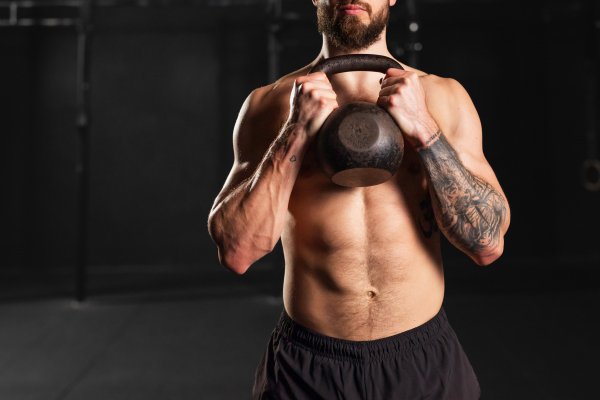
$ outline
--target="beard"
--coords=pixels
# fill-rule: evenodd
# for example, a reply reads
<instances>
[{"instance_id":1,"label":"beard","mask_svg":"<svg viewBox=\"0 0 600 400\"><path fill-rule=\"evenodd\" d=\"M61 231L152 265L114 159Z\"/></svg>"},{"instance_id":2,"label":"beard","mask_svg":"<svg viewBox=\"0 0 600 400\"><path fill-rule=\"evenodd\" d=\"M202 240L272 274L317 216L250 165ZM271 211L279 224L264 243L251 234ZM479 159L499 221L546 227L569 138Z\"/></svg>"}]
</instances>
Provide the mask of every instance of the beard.
<instances>
[{"instance_id":1,"label":"beard","mask_svg":"<svg viewBox=\"0 0 600 400\"><path fill-rule=\"evenodd\" d=\"M372 7L368 3L363 3L359 0L342 1L335 6L330 16L327 9L323 3L319 1L317 12L319 33L326 36L332 45L344 51L359 51L367 48L379 40L383 31L386 27L389 21L389 6L383 7L382 10L375 15L372 14ZM351 4L361 6L371 17L371 21L368 25L361 22L358 15L344 15L340 16L339 10L343 7Z\"/></svg>"}]
</instances>

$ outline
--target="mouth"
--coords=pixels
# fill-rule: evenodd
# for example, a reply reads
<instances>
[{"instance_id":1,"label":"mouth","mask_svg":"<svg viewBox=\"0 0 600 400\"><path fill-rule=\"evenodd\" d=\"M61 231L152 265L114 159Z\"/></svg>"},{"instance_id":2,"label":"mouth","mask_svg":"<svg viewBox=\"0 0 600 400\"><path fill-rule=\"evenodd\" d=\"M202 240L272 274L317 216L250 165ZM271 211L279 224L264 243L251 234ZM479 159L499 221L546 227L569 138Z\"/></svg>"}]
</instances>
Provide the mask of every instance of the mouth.
<instances>
[{"instance_id":1,"label":"mouth","mask_svg":"<svg viewBox=\"0 0 600 400\"><path fill-rule=\"evenodd\" d=\"M365 10L365 9L357 5L348 5L340 8L340 10L343 14L350 15L358 15L366 11Z\"/></svg>"}]
</instances>

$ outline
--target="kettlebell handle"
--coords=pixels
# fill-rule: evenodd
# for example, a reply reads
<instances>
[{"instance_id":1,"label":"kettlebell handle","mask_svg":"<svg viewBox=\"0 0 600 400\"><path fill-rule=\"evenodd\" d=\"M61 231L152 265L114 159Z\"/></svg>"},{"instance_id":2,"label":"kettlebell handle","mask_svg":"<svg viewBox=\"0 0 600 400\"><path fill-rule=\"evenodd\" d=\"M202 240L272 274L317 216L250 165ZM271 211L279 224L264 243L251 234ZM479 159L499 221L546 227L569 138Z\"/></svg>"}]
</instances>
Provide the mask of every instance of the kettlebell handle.
<instances>
[{"instance_id":1,"label":"kettlebell handle","mask_svg":"<svg viewBox=\"0 0 600 400\"><path fill-rule=\"evenodd\" d=\"M389 68L404 69L398 62L388 57L379 55L365 54L358 54L354 55L346 55L327 58L320 61L312 67L308 74L319 72L324 72L328 78L335 74L340 73L354 71L370 71L383 73L385 74Z\"/></svg>"}]
</instances>

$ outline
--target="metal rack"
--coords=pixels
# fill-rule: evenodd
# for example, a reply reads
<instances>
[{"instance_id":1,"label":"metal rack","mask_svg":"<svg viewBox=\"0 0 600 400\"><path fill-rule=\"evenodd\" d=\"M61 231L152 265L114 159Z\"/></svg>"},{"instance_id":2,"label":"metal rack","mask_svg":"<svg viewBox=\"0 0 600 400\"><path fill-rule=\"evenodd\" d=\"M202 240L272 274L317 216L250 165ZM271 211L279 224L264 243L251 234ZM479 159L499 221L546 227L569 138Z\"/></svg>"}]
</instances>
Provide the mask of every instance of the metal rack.
<instances>
[{"instance_id":1,"label":"metal rack","mask_svg":"<svg viewBox=\"0 0 600 400\"><path fill-rule=\"evenodd\" d=\"M84 301L86 296L86 283L88 236L89 184L89 166L90 144L89 137L91 117L90 96L91 85L90 80L90 46L92 34L92 0L73 1L69 0L52 0L48 1L0 1L0 8L8 8L9 14L9 19L0 19L0 27L30 27L34 26L51 27L75 27L78 36L77 45L77 74L76 79L77 103L76 126L78 137L76 160L76 170L78 185L77 262L75 296L78 302ZM21 17L20 10L25 10L25 16Z\"/></svg>"},{"instance_id":2,"label":"metal rack","mask_svg":"<svg viewBox=\"0 0 600 400\"><path fill-rule=\"evenodd\" d=\"M89 238L88 234L90 163L90 132L92 116L91 109L91 86L90 77L91 45L93 33L93 10L97 7L116 7L120 6L141 7L160 6L220 7L237 6L260 5L268 6L273 0L45 0L19 0L15 1L0 1L0 12L8 17L0 19L0 28L21 27L75 27L77 34L77 65L76 88L77 103L76 122L77 138L76 171L78 186L76 282L75 287L75 297L78 302L84 302L87 296L87 270Z\"/></svg>"}]
</instances>

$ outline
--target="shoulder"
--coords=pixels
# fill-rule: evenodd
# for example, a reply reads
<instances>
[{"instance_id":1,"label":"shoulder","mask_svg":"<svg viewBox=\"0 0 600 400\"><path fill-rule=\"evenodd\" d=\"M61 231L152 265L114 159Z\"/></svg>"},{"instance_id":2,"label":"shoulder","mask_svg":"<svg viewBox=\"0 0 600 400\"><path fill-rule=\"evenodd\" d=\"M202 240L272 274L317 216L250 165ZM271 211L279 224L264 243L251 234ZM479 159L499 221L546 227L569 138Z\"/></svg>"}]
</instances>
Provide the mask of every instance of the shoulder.
<instances>
[{"instance_id":1,"label":"shoulder","mask_svg":"<svg viewBox=\"0 0 600 400\"><path fill-rule=\"evenodd\" d=\"M481 123L475 107L469 95L463 86L459 82L454 79L440 77L435 75L427 74L420 78L426 97L426 101L429 112L436 121L442 131L449 141L454 145L477 152L481 151L482 131Z\"/></svg>"},{"instance_id":2,"label":"shoulder","mask_svg":"<svg viewBox=\"0 0 600 400\"><path fill-rule=\"evenodd\" d=\"M439 113L447 123L456 118L458 112L463 110L472 106L472 102L467 92L459 82L451 78L446 78L424 72L408 66L403 65L406 70L416 73L425 92L427 105L431 112Z\"/></svg>"},{"instance_id":3,"label":"shoulder","mask_svg":"<svg viewBox=\"0 0 600 400\"><path fill-rule=\"evenodd\" d=\"M259 162L262 157L281 129L287 119L290 107L289 102L292 89L296 78L301 75L304 69L285 76L269 85L255 89L246 99L240 110L235 126L233 135L234 149L236 160L242 160L254 163Z\"/></svg>"},{"instance_id":4,"label":"shoulder","mask_svg":"<svg viewBox=\"0 0 600 400\"><path fill-rule=\"evenodd\" d=\"M453 132L460 128L460 125L474 118L478 119L477 113L470 97L464 87L456 80L449 78L444 78L434 75L427 75L421 78L425 92L427 101L427 105L431 113L436 113L448 130Z\"/></svg>"},{"instance_id":5,"label":"shoulder","mask_svg":"<svg viewBox=\"0 0 600 400\"><path fill-rule=\"evenodd\" d=\"M282 115L286 117L290 107L289 102L291 92L294 86L295 79L303 74L305 68L285 76L274 83L254 90L248 97L242 107L240 114L243 115L242 122L247 118L251 119L257 117L261 119L268 118L269 120L276 119L281 119Z\"/></svg>"},{"instance_id":6,"label":"shoulder","mask_svg":"<svg viewBox=\"0 0 600 400\"><path fill-rule=\"evenodd\" d=\"M294 86L294 82L298 77L306 74L306 68L296 71L281 78L275 82L266 86L254 90L249 96L244 105L247 109L246 111L253 114L257 113L260 114L265 113L272 114L283 109L289 112L289 101L291 92Z\"/></svg>"}]
</instances>

